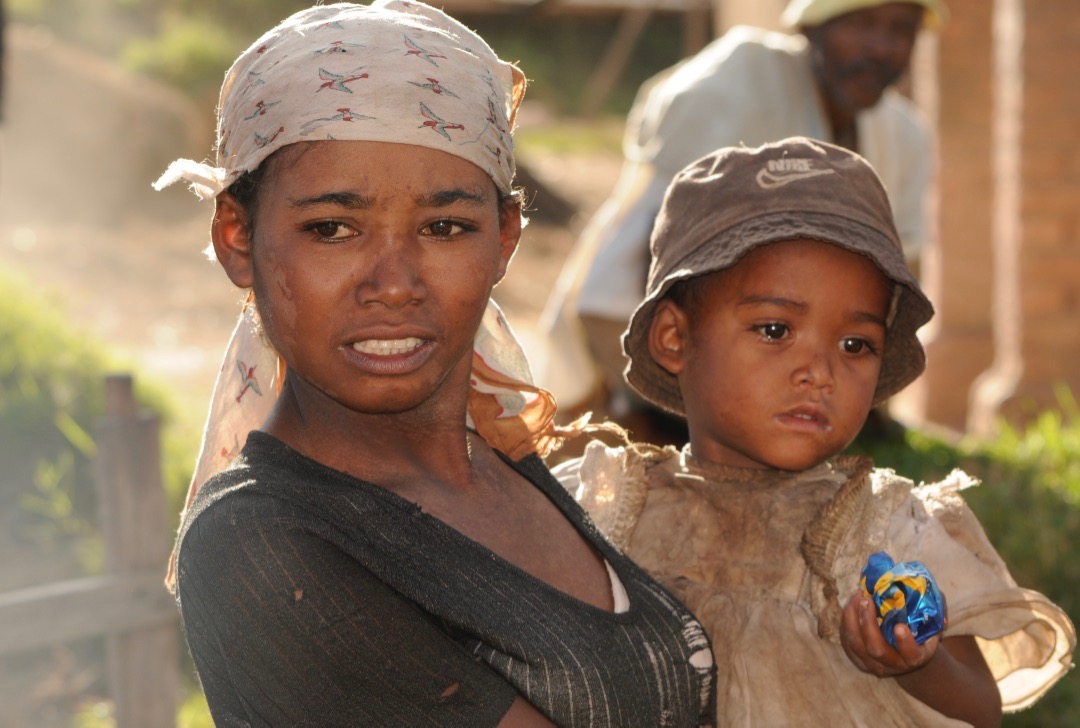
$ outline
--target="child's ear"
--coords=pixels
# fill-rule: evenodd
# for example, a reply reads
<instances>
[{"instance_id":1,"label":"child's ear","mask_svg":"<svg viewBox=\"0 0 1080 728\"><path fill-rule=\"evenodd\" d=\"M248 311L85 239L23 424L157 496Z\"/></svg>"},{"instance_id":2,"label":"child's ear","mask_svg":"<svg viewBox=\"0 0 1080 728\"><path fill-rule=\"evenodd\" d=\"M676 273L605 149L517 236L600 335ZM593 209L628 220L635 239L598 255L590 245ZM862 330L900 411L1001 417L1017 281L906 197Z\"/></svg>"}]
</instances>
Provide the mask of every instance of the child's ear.
<instances>
[{"instance_id":1,"label":"child's ear","mask_svg":"<svg viewBox=\"0 0 1080 728\"><path fill-rule=\"evenodd\" d=\"M651 356L661 367L673 375L680 374L685 365L685 354L689 336L689 319L685 311L669 299L663 299L657 305L649 330L648 345Z\"/></svg>"},{"instance_id":2,"label":"child's ear","mask_svg":"<svg viewBox=\"0 0 1080 728\"><path fill-rule=\"evenodd\" d=\"M217 258L232 282L240 288L250 288L253 284L253 277L251 255L251 225L245 212L234 196L227 192L223 192L216 198L215 212L211 229L213 247Z\"/></svg>"}]
</instances>

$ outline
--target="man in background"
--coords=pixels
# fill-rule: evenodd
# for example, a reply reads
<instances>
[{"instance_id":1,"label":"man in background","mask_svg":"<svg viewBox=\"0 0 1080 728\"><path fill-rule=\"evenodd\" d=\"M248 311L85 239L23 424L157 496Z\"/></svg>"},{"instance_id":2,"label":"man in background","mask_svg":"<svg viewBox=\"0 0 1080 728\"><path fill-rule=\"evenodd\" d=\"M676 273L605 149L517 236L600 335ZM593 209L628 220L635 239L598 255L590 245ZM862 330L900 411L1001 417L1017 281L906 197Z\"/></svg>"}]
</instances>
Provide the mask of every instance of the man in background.
<instances>
[{"instance_id":1,"label":"man in background","mask_svg":"<svg viewBox=\"0 0 1080 728\"><path fill-rule=\"evenodd\" d=\"M682 426L633 396L621 379L626 360L619 339L633 310L643 297L649 258L648 239L667 184L682 167L720 147L735 145L753 146L795 135L831 141L861 154L873 165L887 188L907 260L917 274L919 256L927 237L926 195L932 172L930 132L915 106L893 87L908 71L917 35L922 28L937 29L945 22L946 10L941 0L890 2L879 0L792 0L780 16L790 35L739 25L694 55L644 83L628 116L624 139L624 167L614 192L588 224L570 256L541 323L560 350L538 380L555 391L564 409L599 409L631 429L638 439L681 441ZM599 373L591 385L580 380L588 359Z\"/></svg>"}]
</instances>

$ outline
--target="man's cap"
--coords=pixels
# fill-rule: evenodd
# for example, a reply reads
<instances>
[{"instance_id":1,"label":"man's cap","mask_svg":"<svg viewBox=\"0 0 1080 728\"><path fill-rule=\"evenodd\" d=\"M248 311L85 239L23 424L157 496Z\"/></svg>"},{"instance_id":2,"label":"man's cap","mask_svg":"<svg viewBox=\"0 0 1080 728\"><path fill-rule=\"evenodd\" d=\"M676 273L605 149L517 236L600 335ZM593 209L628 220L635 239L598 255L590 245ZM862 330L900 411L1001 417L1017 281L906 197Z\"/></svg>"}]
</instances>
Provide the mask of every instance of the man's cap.
<instances>
[{"instance_id":1,"label":"man's cap","mask_svg":"<svg viewBox=\"0 0 1080 728\"><path fill-rule=\"evenodd\" d=\"M793 29L818 25L840 15L856 10L883 5L894 0L791 0L780 17L782 24ZM926 29L939 30L948 19L948 11L942 0L904 0L911 3L922 6L925 10L923 24Z\"/></svg>"},{"instance_id":2,"label":"man's cap","mask_svg":"<svg viewBox=\"0 0 1080 728\"><path fill-rule=\"evenodd\" d=\"M754 148L728 146L690 164L677 175L667 189L650 241L651 263L645 299L634 312L622 343L630 361L624 374L631 387L648 400L670 412L685 414L677 378L655 362L648 349L648 336L657 304L678 281L730 268L753 249L768 243L807 238L828 243L868 256L895 285L887 323L886 341L874 403L882 402L918 377L925 368L925 353L915 332L933 316L933 308L905 261L885 189L871 166L860 156L837 145L796 137Z\"/></svg>"}]
</instances>

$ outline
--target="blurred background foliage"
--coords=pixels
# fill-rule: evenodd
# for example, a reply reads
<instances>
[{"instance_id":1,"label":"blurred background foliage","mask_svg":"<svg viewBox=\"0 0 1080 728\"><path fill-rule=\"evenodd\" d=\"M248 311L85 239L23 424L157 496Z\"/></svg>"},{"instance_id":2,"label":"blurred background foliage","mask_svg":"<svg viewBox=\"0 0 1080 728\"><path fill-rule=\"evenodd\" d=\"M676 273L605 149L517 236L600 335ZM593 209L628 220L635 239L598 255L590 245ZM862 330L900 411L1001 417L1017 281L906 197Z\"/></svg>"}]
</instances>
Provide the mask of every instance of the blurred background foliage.
<instances>
[{"instance_id":1,"label":"blurred background foliage","mask_svg":"<svg viewBox=\"0 0 1080 728\"><path fill-rule=\"evenodd\" d=\"M301 0L41 0L6 0L12 20L45 26L59 37L119 61L128 70L145 74L180 88L212 110L224 73L238 53L257 39L257 29L267 29L290 14L312 3ZM457 17L480 33L503 59L519 62L530 81L529 101L545 103L556 114L574 114L580 109L589 75L581 70L595 68L614 33L618 18L615 12L575 14L571 16L541 15L524 4L519 11L504 3L500 13L455 13ZM673 14L656 14L635 46L632 57L606 103L605 112L626 113L642 80L680 59L683 21Z\"/></svg>"},{"instance_id":2,"label":"blurred background foliage","mask_svg":"<svg viewBox=\"0 0 1080 728\"><path fill-rule=\"evenodd\" d=\"M58 577L99 570L101 558L92 480L93 422L103 412L102 376L118 368L133 370L100 343L73 329L54 306L21 281L0 276L6 294L0 298L0 461L6 466L0 494L0 532L5 550L44 549L57 557ZM992 442L912 430L890 440L858 440L852 448L918 482L937 480L959 466L984 482L964 495L1020 584L1043 592L1076 619L1080 616L1080 414L1072 393L1061 391L1062 412L1045 412L1029 426L1018 430L1004 425ZM181 89L208 110L213 108L221 78L236 54L256 39L252 29L266 28L309 2L275 0L6 0L10 20L44 26L61 38ZM541 102L557 116L572 116L579 110L588 74L580 71L594 67L615 30L616 16L537 17L524 10L509 14L458 16L481 33L502 57L519 61L532 81L528 99ZM679 59L682 39L681 20L659 15L646 31L604 110L613 116L626 112L641 81ZM176 409L164 385L135 379L140 403L163 416L163 469L173 514L179 512L198 442L183 439L170 424ZM1030 711L1005 718L1005 726L1080 726L1080 681L1071 673ZM618 134L560 136L555 126L534 139L534 143L551 149L576 144L612 145ZM210 725L194 683L178 718L182 726ZM108 702L92 701L77 712L76 725L111 726Z\"/></svg>"}]
</instances>

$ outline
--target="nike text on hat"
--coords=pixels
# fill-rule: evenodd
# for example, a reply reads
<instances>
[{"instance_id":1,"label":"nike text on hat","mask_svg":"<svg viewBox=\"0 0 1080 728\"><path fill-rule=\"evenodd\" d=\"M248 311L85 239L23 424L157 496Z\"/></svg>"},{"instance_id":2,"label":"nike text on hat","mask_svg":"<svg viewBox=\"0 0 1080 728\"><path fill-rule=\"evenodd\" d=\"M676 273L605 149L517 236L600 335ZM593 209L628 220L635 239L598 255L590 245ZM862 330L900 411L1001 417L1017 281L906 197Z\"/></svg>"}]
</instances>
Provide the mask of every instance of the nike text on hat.
<instances>
[{"instance_id":1,"label":"nike text on hat","mask_svg":"<svg viewBox=\"0 0 1080 728\"><path fill-rule=\"evenodd\" d=\"M676 377L654 362L648 349L648 333L657 304L676 282L729 268L754 248L770 243L805 238L830 243L869 257L896 286L887 324L886 344L874 402L880 403L918 377L925 367L925 354L915 332L933 316L933 309L905 262L886 192L872 167L861 156L829 143L796 137L755 148L731 147L715 151L684 168L669 185L650 241L651 261L646 296L634 313L622 342L630 361L625 373L628 383L646 399L673 413L685 413Z\"/></svg>"}]
</instances>

